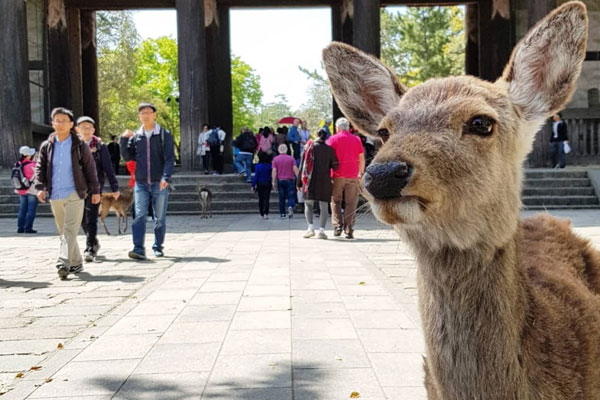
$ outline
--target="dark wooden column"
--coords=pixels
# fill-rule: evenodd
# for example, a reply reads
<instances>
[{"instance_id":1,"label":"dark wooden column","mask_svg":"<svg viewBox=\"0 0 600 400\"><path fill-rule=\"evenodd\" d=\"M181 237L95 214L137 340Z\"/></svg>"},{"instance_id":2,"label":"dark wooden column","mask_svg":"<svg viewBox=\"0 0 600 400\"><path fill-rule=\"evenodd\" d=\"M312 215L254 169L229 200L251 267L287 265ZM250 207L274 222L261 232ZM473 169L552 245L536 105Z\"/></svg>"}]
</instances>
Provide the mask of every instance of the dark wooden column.
<instances>
[{"instance_id":1,"label":"dark wooden column","mask_svg":"<svg viewBox=\"0 0 600 400\"><path fill-rule=\"evenodd\" d=\"M69 48L67 28L67 21L66 10L64 6L64 0L51 0L54 7L48 7L48 14L47 18L48 28L48 57L49 95L50 109L57 107L63 107L72 108L70 76L69 71Z\"/></svg>"},{"instance_id":2,"label":"dark wooden column","mask_svg":"<svg viewBox=\"0 0 600 400\"><path fill-rule=\"evenodd\" d=\"M207 74L208 104L208 120L210 124L218 125L227 133L224 151L224 163L233 164L233 149L231 144L233 135L233 126L231 60L230 43L230 21L229 6L217 5L217 14L206 28L206 50Z\"/></svg>"},{"instance_id":3,"label":"dark wooden column","mask_svg":"<svg viewBox=\"0 0 600 400\"><path fill-rule=\"evenodd\" d=\"M206 37L204 19L204 2L195 0L176 0L178 32L178 44L180 103L180 135L181 163L184 170L193 170L197 137L201 129L201 125L207 121L208 112L207 103L208 99L207 92Z\"/></svg>"},{"instance_id":4,"label":"dark wooden column","mask_svg":"<svg viewBox=\"0 0 600 400\"><path fill-rule=\"evenodd\" d=\"M83 114L92 117L96 122L96 135L100 136L99 105L98 80L98 69L96 39L96 15L95 11L85 10L81 10L81 61L82 79L83 101Z\"/></svg>"},{"instance_id":5,"label":"dark wooden column","mask_svg":"<svg viewBox=\"0 0 600 400\"><path fill-rule=\"evenodd\" d=\"M353 21L351 9L347 9L343 4L333 4L331 7L332 40L349 44L353 44ZM334 121L343 116L334 98L332 102L333 117Z\"/></svg>"},{"instance_id":6,"label":"dark wooden column","mask_svg":"<svg viewBox=\"0 0 600 400\"><path fill-rule=\"evenodd\" d=\"M22 145L33 145L31 129L31 110L30 99L26 9L26 4L24 0L1 0L0 5L0 55L0 80L1 84L0 93L0 165L7 167L13 165L16 160L18 147Z\"/></svg>"},{"instance_id":7,"label":"dark wooden column","mask_svg":"<svg viewBox=\"0 0 600 400\"><path fill-rule=\"evenodd\" d=\"M503 70L510 57L510 53L512 48L511 43L510 20L504 18L498 13L493 14L492 0L481 0L478 7L479 25L479 76L483 79L490 81L494 81L501 76Z\"/></svg>"},{"instance_id":8,"label":"dark wooden column","mask_svg":"<svg viewBox=\"0 0 600 400\"><path fill-rule=\"evenodd\" d=\"M465 25L466 40L465 49L465 74L475 76L479 76L479 54L478 41L479 37L478 30L479 26L478 21L479 16L478 13L478 8L477 4L467 4L466 8Z\"/></svg>"},{"instance_id":9,"label":"dark wooden column","mask_svg":"<svg viewBox=\"0 0 600 400\"><path fill-rule=\"evenodd\" d=\"M81 35L80 12L79 8L67 8L67 23L68 43L69 69L71 88L71 108L76 118L83 114L83 98L82 75L81 52Z\"/></svg>"},{"instance_id":10,"label":"dark wooden column","mask_svg":"<svg viewBox=\"0 0 600 400\"><path fill-rule=\"evenodd\" d=\"M380 0L354 0L353 36L353 45L358 48L377 57L380 57L380 7Z\"/></svg>"}]
</instances>

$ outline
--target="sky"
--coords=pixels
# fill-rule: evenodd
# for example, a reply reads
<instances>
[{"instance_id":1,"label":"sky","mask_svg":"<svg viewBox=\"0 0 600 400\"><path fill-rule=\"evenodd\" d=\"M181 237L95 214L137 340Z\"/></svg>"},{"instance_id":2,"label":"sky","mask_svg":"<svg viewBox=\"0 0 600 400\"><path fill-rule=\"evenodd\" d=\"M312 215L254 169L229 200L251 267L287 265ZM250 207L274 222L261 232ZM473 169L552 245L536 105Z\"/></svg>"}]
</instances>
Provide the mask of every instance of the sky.
<instances>
[{"instance_id":1,"label":"sky","mask_svg":"<svg viewBox=\"0 0 600 400\"><path fill-rule=\"evenodd\" d=\"M231 44L231 51L252 67L260 77L264 104L275 100L277 94L285 94L292 109L298 109L306 100L306 91L310 85L310 80L298 69L299 65L312 71L316 69L325 75L321 65L321 50L331 42L330 8L289 8L267 9L235 9L230 10ZM138 32L143 39L164 36L177 38L176 15L175 10L136 11L134 18Z\"/></svg>"}]
</instances>

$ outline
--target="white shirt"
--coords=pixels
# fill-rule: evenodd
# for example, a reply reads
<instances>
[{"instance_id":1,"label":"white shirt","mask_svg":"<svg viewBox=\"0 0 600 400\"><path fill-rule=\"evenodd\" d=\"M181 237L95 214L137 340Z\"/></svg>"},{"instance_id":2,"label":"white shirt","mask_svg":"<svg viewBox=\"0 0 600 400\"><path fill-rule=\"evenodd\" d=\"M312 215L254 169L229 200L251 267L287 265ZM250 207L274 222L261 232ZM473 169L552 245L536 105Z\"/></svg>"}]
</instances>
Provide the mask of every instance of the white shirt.
<instances>
[{"instance_id":1,"label":"white shirt","mask_svg":"<svg viewBox=\"0 0 600 400\"><path fill-rule=\"evenodd\" d=\"M552 126L553 132L553 138L558 138L558 130L557 128L559 124L562 121L554 121L553 124L553 128Z\"/></svg>"}]
</instances>

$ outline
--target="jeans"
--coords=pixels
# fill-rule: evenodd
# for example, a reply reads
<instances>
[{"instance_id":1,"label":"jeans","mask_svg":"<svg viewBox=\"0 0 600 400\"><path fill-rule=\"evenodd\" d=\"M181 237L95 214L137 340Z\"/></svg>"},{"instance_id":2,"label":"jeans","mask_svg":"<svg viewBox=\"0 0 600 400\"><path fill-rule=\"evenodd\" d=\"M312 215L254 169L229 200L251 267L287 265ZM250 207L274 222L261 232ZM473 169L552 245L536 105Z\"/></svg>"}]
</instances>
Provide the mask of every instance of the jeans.
<instances>
[{"instance_id":1,"label":"jeans","mask_svg":"<svg viewBox=\"0 0 600 400\"><path fill-rule=\"evenodd\" d=\"M257 184L257 189L259 201L259 212L261 216L269 215L269 209L270 195L272 186L270 183L262 184Z\"/></svg>"},{"instance_id":2,"label":"jeans","mask_svg":"<svg viewBox=\"0 0 600 400\"><path fill-rule=\"evenodd\" d=\"M168 203L169 187L161 191L159 188L159 182L151 183L142 183L136 182L134 189L135 207L135 218L132 225L134 252L145 255L145 250L144 243L146 228L146 218L148 214L148 207L151 202L155 217L154 226L155 241L152 247L153 249L162 251L166 232L166 214Z\"/></svg>"},{"instance_id":3,"label":"jeans","mask_svg":"<svg viewBox=\"0 0 600 400\"><path fill-rule=\"evenodd\" d=\"M278 194L280 215L286 215L286 198L287 200L287 207L293 208L295 204L295 199L296 195L295 188L295 182L292 178L291 180L278 180L277 184L278 188Z\"/></svg>"},{"instance_id":4,"label":"jeans","mask_svg":"<svg viewBox=\"0 0 600 400\"><path fill-rule=\"evenodd\" d=\"M36 215L36 211L38 203L38 200L36 196L31 194L24 195L19 195L20 199L18 217L18 231L30 231L33 229L33 225Z\"/></svg>"},{"instance_id":5,"label":"jeans","mask_svg":"<svg viewBox=\"0 0 600 400\"><path fill-rule=\"evenodd\" d=\"M566 165L566 159L564 151L564 142L560 141L556 142L550 142L550 154L552 165L551 167L556 167L557 165L561 168L564 168Z\"/></svg>"},{"instance_id":6,"label":"jeans","mask_svg":"<svg viewBox=\"0 0 600 400\"><path fill-rule=\"evenodd\" d=\"M298 166L300 165L301 155L301 150L300 143L291 143L293 151L293 156L296 162L297 167Z\"/></svg>"},{"instance_id":7,"label":"jeans","mask_svg":"<svg viewBox=\"0 0 600 400\"><path fill-rule=\"evenodd\" d=\"M245 171L246 173L246 181L250 183L252 175L251 168L253 156L252 154L241 154L241 153L236 156L234 164L236 169L238 173Z\"/></svg>"},{"instance_id":8,"label":"jeans","mask_svg":"<svg viewBox=\"0 0 600 400\"><path fill-rule=\"evenodd\" d=\"M101 204L92 204L90 195L85 199L84 214L82 223L82 227L86 235L86 251L90 251L95 252L94 248L98 246L97 233L97 225L99 206Z\"/></svg>"}]
</instances>

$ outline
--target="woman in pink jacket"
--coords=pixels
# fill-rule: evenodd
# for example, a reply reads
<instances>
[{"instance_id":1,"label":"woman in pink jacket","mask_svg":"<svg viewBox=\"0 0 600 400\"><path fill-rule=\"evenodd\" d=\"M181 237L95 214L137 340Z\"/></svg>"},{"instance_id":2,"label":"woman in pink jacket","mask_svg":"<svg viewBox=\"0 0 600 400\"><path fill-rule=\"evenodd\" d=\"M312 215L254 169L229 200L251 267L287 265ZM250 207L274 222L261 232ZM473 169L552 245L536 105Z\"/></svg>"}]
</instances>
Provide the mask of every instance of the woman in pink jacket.
<instances>
[{"instance_id":1,"label":"woman in pink jacket","mask_svg":"<svg viewBox=\"0 0 600 400\"><path fill-rule=\"evenodd\" d=\"M38 232L32 228L36 216L36 212L38 203L37 192L32 183L28 189L16 190L14 191L19 195L20 199L18 218L18 228L17 233L25 233L34 234ZM22 164L23 173L28 180L32 181L34 177L36 162L32 160L36 150L27 146L22 146L19 150L20 158L17 164Z\"/></svg>"}]
</instances>

